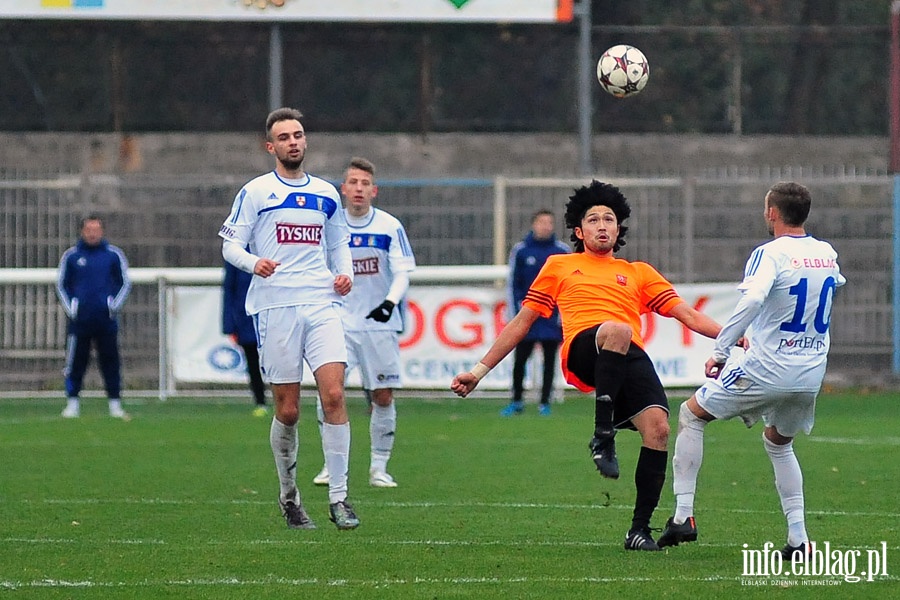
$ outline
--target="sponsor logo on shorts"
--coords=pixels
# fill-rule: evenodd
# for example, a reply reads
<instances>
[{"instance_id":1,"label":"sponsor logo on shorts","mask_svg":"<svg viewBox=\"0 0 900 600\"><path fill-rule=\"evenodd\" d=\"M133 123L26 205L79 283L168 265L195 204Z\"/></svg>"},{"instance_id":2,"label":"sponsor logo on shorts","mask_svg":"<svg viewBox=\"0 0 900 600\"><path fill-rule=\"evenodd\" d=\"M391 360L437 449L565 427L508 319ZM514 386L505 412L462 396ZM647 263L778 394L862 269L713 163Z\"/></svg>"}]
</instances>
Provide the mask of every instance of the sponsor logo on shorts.
<instances>
[{"instance_id":1,"label":"sponsor logo on shorts","mask_svg":"<svg viewBox=\"0 0 900 600\"><path fill-rule=\"evenodd\" d=\"M322 231L322 225L281 223L276 223L276 241L280 244L304 244L319 245L321 241Z\"/></svg>"}]
</instances>

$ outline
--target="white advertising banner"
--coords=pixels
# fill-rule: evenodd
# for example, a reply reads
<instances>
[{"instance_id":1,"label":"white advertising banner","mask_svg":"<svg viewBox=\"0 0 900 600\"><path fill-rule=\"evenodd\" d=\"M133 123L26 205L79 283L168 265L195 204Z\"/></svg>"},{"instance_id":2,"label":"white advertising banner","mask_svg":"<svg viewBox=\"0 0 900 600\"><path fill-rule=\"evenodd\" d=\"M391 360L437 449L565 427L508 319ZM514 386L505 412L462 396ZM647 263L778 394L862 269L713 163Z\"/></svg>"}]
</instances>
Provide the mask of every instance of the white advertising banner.
<instances>
[{"instance_id":1,"label":"white advertising banner","mask_svg":"<svg viewBox=\"0 0 900 600\"><path fill-rule=\"evenodd\" d=\"M448 389L452 377L460 371L467 370L481 358L506 322L506 300L503 288L461 286L417 286L410 289L405 306L405 330L401 337L401 361L405 388ZM168 337L172 377L180 382L246 382L246 368L240 348L220 333L221 293L218 287L186 287L170 288ZM667 387L694 386L704 382L704 365L712 351L712 341L685 328L676 320L650 314L645 316L643 332L647 351L653 360L662 382ZM721 323L730 315L739 297L735 284L691 284L677 286L678 292L688 303ZM480 383L479 389L506 390L510 387L512 360L510 355ZM349 381L349 385L358 385L355 372ZM312 382L312 376L307 371L305 382Z\"/></svg>"},{"instance_id":2,"label":"white advertising banner","mask_svg":"<svg viewBox=\"0 0 900 600\"><path fill-rule=\"evenodd\" d=\"M167 289L168 299L167 339L170 375L175 381L205 383L235 383L248 382L245 360L241 349L222 333L222 293L220 287L200 286L180 286Z\"/></svg>"},{"instance_id":3,"label":"white advertising banner","mask_svg":"<svg viewBox=\"0 0 900 600\"><path fill-rule=\"evenodd\" d=\"M395 22L567 22L572 20L573 0L322 0L313 2L306 0L17 0L0 0L0 18L67 19L264 21Z\"/></svg>"}]
</instances>

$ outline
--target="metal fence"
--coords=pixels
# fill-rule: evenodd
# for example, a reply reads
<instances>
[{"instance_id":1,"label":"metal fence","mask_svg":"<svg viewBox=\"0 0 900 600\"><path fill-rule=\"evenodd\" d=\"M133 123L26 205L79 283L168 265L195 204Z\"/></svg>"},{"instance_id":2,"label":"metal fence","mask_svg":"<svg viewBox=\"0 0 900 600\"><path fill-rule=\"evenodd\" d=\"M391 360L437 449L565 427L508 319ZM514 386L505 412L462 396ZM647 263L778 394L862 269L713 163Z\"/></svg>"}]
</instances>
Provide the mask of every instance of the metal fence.
<instances>
[{"instance_id":1,"label":"metal fence","mask_svg":"<svg viewBox=\"0 0 900 600\"><path fill-rule=\"evenodd\" d=\"M833 322L833 354L847 364L889 369L891 352L892 180L888 177L794 169L720 169L683 177L637 178L602 178L620 186L631 202L633 211L622 257L650 262L675 283L738 281L750 250L768 237L761 218L764 193L775 180L798 180L812 189L814 205L807 229L835 246L849 283L836 298ZM109 240L123 248L133 267L216 267L222 264L217 230L229 211L234 193L248 177L171 177L44 175L38 178L19 173L0 182L0 268L56 268L60 254L77 239L82 215L96 212L104 217ZM378 204L404 221L420 265L481 265L505 263L509 248L527 232L533 212L546 207L558 214L558 234L568 242L561 215L571 190L587 182L581 179L497 179L379 181ZM51 285L0 282L0 390L61 388L65 320ZM152 389L158 384L159 290L152 285L136 285L122 315L122 345L127 386ZM99 380L91 369L87 385L97 385Z\"/></svg>"}]
</instances>

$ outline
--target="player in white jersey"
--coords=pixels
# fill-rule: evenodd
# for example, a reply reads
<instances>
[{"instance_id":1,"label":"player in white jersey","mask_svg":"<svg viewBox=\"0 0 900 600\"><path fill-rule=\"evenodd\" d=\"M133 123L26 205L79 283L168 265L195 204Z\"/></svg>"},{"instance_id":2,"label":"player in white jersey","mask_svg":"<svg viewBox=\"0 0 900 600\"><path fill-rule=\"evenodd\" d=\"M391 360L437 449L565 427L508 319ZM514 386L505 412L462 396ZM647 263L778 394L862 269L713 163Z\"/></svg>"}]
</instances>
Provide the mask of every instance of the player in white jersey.
<instances>
[{"instance_id":1,"label":"player in white jersey","mask_svg":"<svg viewBox=\"0 0 900 600\"><path fill-rule=\"evenodd\" d=\"M266 121L267 151L275 157L275 170L247 182L236 196L230 215L220 229L225 260L254 275L247 294L246 309L254 318L259 346L261 370L273 389L275 413L270 430L270 440L280 484L279 505L289 527L307 529L315 527L303 507L296 481L300 389L304 361L311 367L324 407L322 445L326 463L333 474L329 488L329 516L339 529L353 529L360 523L347 497L347 477L350 440L350 427L344 399L344 373L347 358L338 306L352 289L353 275L348 232L338 193L332 184L302 171L307 144L299 110L283 108L271 112Z\"/></svg>"},{"instance_id":2,"label":"player in white jersey","mask_svg":"<svg viewBox=\"0 0 900 600\"><path fill-rule=\"evenodd\" d=\"M661 547L697 540L697 532L693 509L697 478L702 460L704 427L711 420L739 417L750 427L761 418L764 422L763 443L773 465L776 485L788 526L787 544L782 550L782 559L806 559L809 549L805 518L802 472L792 446L793 438L802 431L809 435L814 423L815 401L823 380L830 343L829 329L834 292L846 282L837 264L837 254L831 245L807 234L804 227L812 201L807 187L785 182L773 185L765 197L764 217L769 231L775 239L756 248L748 260L739 290L743 293L733 313L717 337L712 357L706 362L706 373L711 379L681 406L673 463L676 508L657 544ZM747 331L747 352L730 352Z\"/></svg>"},{"instance_id":3,"label":"player in white jersey","mask_svg":"<svg viewBox=\"0 0 900 600\"><path fill-rule=\"evenodd\" d=\"M387 470L395 439L396 411L393 396L393 389L402 387L400 368L399 333L402 329L401 314L395 308L407 292L409 285L409 272L415 268L415 259L404 228L400 221L388 213L371 205L377 193L373 164L365 158L353 158L346 169L341 191L346 201L345 212L351 236L350 247L355 277L353 290L347 296L342 310L348 354L348 371L358 366L365 394L371 399L370 435L371 443L369 482L374 487L392 488L398 485ZM314 484L323 485L330 483L328 462L314 479ZM320 403L319 408L319 423L324 420Z\"/></svg>"}]
</instances>

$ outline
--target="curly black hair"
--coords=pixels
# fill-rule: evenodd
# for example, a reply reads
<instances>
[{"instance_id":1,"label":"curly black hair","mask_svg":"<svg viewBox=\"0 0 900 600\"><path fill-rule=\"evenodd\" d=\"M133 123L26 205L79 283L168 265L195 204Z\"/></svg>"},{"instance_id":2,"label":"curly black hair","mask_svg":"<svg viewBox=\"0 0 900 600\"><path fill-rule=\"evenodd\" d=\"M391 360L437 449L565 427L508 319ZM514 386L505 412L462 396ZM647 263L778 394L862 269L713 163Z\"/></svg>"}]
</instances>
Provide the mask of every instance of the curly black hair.
<instances>
[{"instance_id":1,"label":"curly black hair","mask_svg":"<svg viewBox=\"0 0 900 600\"><path fill-rule=\"evenodd\" d=\"M619 224L619 233L614 246L614 252L625 245L624 236L629 228L621 223L631 215L631 209L627 200L617 187L609 184L593 180L589 185L576 189L566 205L565 220L566 227L572 230L570 238L574 245L576 252L584 252L584 242L575 235L575 228L580 227L585 214L592 206L605 206L611 209L615 214Z\"/></svg>"}]
</instances>

